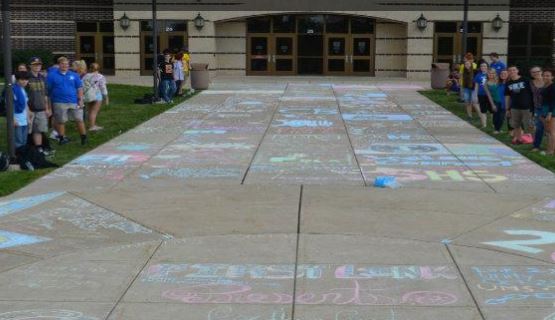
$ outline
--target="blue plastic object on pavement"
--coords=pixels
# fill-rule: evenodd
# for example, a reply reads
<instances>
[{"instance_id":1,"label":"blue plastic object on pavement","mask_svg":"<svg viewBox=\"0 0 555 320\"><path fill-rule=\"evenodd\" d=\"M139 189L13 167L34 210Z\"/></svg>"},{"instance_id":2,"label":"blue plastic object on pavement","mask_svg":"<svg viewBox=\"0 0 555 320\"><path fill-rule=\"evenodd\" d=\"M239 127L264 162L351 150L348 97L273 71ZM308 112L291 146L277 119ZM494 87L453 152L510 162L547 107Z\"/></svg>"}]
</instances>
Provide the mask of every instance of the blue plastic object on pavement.
<instances>
[{"instance_id":1,"label":"blue plastic object on pavement","mask_svg":"<svg viewBox=\"0 0 555 320\"><path fill-rule=\"evenodd\" d=\"M384 188L397 188L398 186L397 182L396 181L396 177L392 176L379 176L375 178L374 185L375 187Z\"/></svg>"}]
</instances>

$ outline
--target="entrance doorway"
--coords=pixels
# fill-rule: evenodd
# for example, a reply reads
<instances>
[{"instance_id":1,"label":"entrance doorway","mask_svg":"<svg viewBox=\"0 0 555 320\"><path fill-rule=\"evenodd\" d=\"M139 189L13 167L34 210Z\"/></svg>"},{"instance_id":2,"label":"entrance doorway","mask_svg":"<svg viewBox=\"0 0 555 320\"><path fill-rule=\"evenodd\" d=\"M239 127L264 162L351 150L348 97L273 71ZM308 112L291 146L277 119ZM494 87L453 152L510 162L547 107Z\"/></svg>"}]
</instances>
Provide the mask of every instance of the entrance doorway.
<instances>
[{"instance_id":1,"label":"entrance doorway","mask_svg":"<svg viewBox=\"0 0 555 320\"><path fill-rule=\"evenodd\" d=\"M247 21L248 28L247 43L247 75L289 75L293 74L308 75L312 74L329 75L374 75L374 20L369 18L334 15L278 15L252 18Z\"/></svg>"},{"instance_id":2,"label":"entrance doorway","mask_svg":"<svg viewBox=\"0 0 555 320\"><path fill-rule=\"evenodd\" d=\"M434 45L434 61L453 64L459 61L463 50L462 45L462 22L438 22L435 24ZM481 57L482 53L482 25L478 22L470 22L468 25L467 52L471 52L476 57Z\"/></svg>"},{"instance_id":3,"label":"entrance doorway","mask_svg":"<svg viewBox=\"0 0 555 320\"><path fill-rule=\"evenodd\" d=\"M187 47L187 23L184 21L159 21L159 30L157 40L157 50L154 50L153 45L152 29L153 29L151 21L141 21L141 75L151 75L153 71L153 61L155 52L159 55L163 50L168 49L174 53L176 53L186 47Z\"/></svg>"},{"instance_id":4,"label":"entrance doorway","mask_svg":"<svg viewBox=\"0 0 555 320\"><path fill-rule=\"evenodd\" d=\"M76 57L77 59L86 61L88 67L93 62L99 63L101 72L108 75L115 74L114 36L113 31L113 22L77 22L77 34L76 38L77 42Z\"/></svg>"}]
</instances>

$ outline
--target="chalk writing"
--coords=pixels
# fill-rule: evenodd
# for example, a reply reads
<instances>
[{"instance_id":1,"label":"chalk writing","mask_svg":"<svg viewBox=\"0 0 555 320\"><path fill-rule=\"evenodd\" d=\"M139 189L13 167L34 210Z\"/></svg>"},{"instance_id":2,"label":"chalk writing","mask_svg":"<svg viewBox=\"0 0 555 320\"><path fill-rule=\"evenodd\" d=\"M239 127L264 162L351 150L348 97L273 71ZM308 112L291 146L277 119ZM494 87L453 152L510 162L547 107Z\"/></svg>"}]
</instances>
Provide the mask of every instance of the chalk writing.
<instances>
[{"instance_id":1,"label":"chalk writing","mask_svg":"<svg viewBox=\"0 0 555 320\"><path fill-rule=\"evenodd\" d=\"M544 245L555 244L555 233L551 232L544 231L530 230L504 230L505 233L511 235L521 235L528 236L537 237L537 239L525 240L512 240L498 241L482 242L485 244L499 247L512 250L519 251L531 254L536 254L540 253L545 250L537 248L531 246Z\"/></svg>"},{"instance_id":2,"label":"chalk writing","mask_svg":"<svg viewBox=\"0 0 555 320\"><path fill-rule=\"evenodd\" d=\"M51 240L48 238L42 237L29 235L13 232L8 231L0 230L0 249L4 249L12 247L35 244Z\"/></svg>"},{"instance_id":3,"label":"chalk writing","mask_svg":"<svg viewBox=\"0 0 555 320\"><path fill-rule=\"evenodd\" d=\"M349 121L413 121L412 117L406 114L361 114L343 113L342 116L344 120Z\"/></svg>"},{"instance_id":4,"label":"chalk writing","mask_svg":"<svg viewBox=\"0 0 555 320\"><path fill-rule=\"evenodd\" d=\"M372 289L363 289L358 281L354 280L352 286L341 288L332 288L319 293L309 292L298 292L295 297L288 292L274 292L268 293L255 291L250 285L233 285L229 286L205 285L197 285L167 290L162 293L162 297L170 300L174 300L189 304L207 303L216 304L291 304L295 299L295 303L303 305L320 305L324 304L339 305L394 305L399 304L432 306L437 305L449 305L455 303L458 299L454 294L436 291L419 291L402 293L400 299L374 293Z\"/></svg>"},{"instance_id":5,"label":"chalk writing","mask_svg":"<svg viewBox=\"0 0 555 320\"><path fill-rule=\"evenodd\" d=\"M30 310L22 310L0 313L0 320L17 320L40 319L63 320L99 320L99 318L87 316L81 312L69 310L59 309L32 309Z\"/></svg>"},{"instance_id":6,"label":"chalk writing","mask_svg":"<svg viewBox=\"0 0 555 320\"><path fill-rule=\"evenodd\" d=\"M11 200L4 202L0 202L0 217L18 212L24 210L28 209L61 196L65 192L53 192L40 195L22 198Z\"/></svg>"},{"instance_id":7,"label":"chalk writing","mask_svg":"<svg viewBox=\"0 0 555 320\"><path fill-rule=\"evenodd\" d=\"M338 268L335 272L336 279L368 279L387 278L396 279L419 280L446 279L456 279L458 278L454 268L446 266L412 266L368 267L359 267L352 265L346 265Z\"/></svg>"},{"instance_id":8,"label":"chalk writing","mask_svg":"<svg viewBox=\"0 0 555 320\"><path fill-rule=\"evenodd\" d=\"M277 122L276 126L279 127L290 127L294 128L311 127L330 127L334 125L335 124L331 121L325 120L276 120Z\"/></svg>"}]
</instances>

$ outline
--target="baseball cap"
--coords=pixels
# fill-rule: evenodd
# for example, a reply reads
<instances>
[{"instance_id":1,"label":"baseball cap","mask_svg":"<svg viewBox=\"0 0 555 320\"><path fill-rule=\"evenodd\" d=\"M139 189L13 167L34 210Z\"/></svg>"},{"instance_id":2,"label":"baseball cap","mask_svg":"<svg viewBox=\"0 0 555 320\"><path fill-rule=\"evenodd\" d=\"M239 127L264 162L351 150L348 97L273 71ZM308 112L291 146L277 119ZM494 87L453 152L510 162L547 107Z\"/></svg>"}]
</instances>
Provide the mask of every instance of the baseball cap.
<instances>
[{"instance_id":1,"label":"baseball cap","mask_svg":"<svg viewBox=\"0 0 555 320\"><path fill-rule=\"evenodd\" d=\"M36 64L42 64L42 62L40 58L38 57L33 57L29 60L29 64L31 65Z\"/></svg>"}]
</instances>

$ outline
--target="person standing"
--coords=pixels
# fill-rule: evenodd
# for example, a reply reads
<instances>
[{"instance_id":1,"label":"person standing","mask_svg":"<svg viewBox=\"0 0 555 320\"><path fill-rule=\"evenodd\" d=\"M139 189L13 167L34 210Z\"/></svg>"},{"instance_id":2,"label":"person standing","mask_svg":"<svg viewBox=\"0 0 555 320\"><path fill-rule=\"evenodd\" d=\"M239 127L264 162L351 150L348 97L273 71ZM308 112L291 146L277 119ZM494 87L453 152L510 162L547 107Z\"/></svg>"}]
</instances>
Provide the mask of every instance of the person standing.
<instances>
[{"instance_id":1,"label":"person standing","mask_svg":"<svg viewBox=\"0 0 555 320\"><path fill-rule=\"evenodd\" d=\"M487 93L485 87L488 80L488 64L484 62L480 64L480 70L475 76L473 80L474 86L474 95L477 96L479 105L479 114L481 125L483 129L487 127L487 113L488 111L492 112L492 107L489 102Z\"/></svg>"},{"instance_id":2,"label":"person standing","mask_svg":"<svg viewBox=\"0 0 555 320\"><path fill-rule=\"evenodd\" d=\"M499 83L496 69L490 68L487 74L487 82L484 88L485 88L488 100L489 111L493 114L494 134L499 134L503 121L503 115L501 103L502 97L498 89Z\"/></svg>"},{"instance_id":3,"label":"person standing","mask_svg":"<svg viewBox=\"0 0 555 320\"><path fill-rule=\"evenodd\" d=\"M29 63L31 70L29 74L29 82L27 86L27 92L29 100L29 107L33 114L33 119L31 124L32 139L34 144L38 151L48 155L52 154L50 148L45 145L49 143L46 137L48 130L48 120L52 113L49 105L46 87L46 77L41 73L42 65L42 60L38 57L34 57L30 59Z\"/></svg>"},{"instance_id":4,"label":"person standing","mask_svg":"<svg viewBox=\"0 0 555 320\"><path fill-rule=\"evenodd\" d=\"M20 71L16 71L14 75L16 80L12 87L13 95L14 119L15 132L14 137L16 150L27 145L29 118L31 113L28 107L28 102L29 100L25 88L28 84L29 77L28 72Z\"/></svg>"},{"instance_id":5,"label":"person standing","mask_svg":"<svg viewBox=\"0 0 555 320\"><path fill-rule=\"evenodd\" d=\"M174 74L173 70L174 66L171 60L171 56L170 51L167 49L163 51L164 56L164 60L160 63L158 67L159 69L161 92L162 99L167 103L173 103L173 97L176 91L176 88L174 78Z\"/></svg>"},{"instance_id":6,"label":"person standing","mask_svg":"<svg viewBox=\"0 0 555 320\"><path fill-rule=\"evenodd\" d=\"M530 82L533 95L534 109L534 117L535 133L533 147L532 151L537 153L540 149L544 134L545 134L545 127L544 118L542 115L543 99L542 92L544 88L544 84L542 74L542 70L539 66L535 66L530 69L531 82Z\"/></svg>"},{"instance_id":7,"label":"person standing","mask_svg":"<svg viewBox=\"0 0 555 320\"><path fill-rule=\"evenodd\" d=\"M183 87L185 80L185 74L183 66L183 54L184 53L180 52L175 56L173 69L174 75L174 80L176 84L177 95L181 96L183 93Z\"/></svg>"},{"instance_id":8,"label":"person standing","mask_svg":"<svg viewBox=\"0 0 555 320\"><path fill-rule=\"evenodd\" d=\"M547 149L546 154L552 156L555 152L555 120L553 119L553 115L555 112L555 84L553 83L554 75L554 70L544 70L543 74L543 78L545 86L543 93L543 113L545 116L546 129L549 137Z\"/></svg>"},{"instance_id":9,"label":"person standing","mask_svg":"<svg viewBox=\"0 0 555 320\"><path fill-rule=\"evenodd\" d=\"M490 57L491 62L490 67L496 70L498 76L500 75L501 71L506 70L506 65L501 61L499 56L498 53L494 52L492 52L489 57Z\"/></svg>"},{"instance_id":10,"label":"person standing","mask_svg":"<svg viewBox=\"0 0 555 320\"><path fill-rule=\"evenodd\" d=\"M100 68L99 63L92 63L89 68L89 72L82 78L84 89L84 101L87 106L89 125L89 131L98 131L104 128L96 125L96 119L101 107L103 101L106 106L109 104L108 92L106 82L106 78L99 72Z\"/></svg>"},{"instance_id":11,"label":"person standing","mask_svg":"<svg viewBox=\"0 0 555 320\"><path fill-rule=\"evenodd\" d=\"M494 130L493 134L498 134L502 132L503 123L506 117L506 106L505 102L504 93L506 88L506 84L508 77L508 73L506 70L502 70L499 76L499 80L497 84L497 96L499 100L497 106L497 110L493 116ZM506 120L509 122L509 119ZM509 124L506 125L509 127Z\"/></svg>"},{"instance_id":12,"label":"person standing","mask_svg":"<svg viewBox=\"0 0 555 320\"><path fill-rule=\"evenodd\" d=\"M186 88L187 86L187 81L189 78L191 67L191 58L189 50L187 48L183 48L182 65L184 76L183 86L181 87ZM191 91L193 91L192 89L191 87Z\"/></svg>"},{"instance_id":13,"label":"person standing","mask_svg":"<svg viewBox=\"0 0 555 320\"><path fill-rule=\"evenodd\" d=\"M82 82L79 75L69 69L69 60L64 57L59 57L58 62L59 68L49 73L47 77L47 84L48 94L51 102L58 134L59 144L61 145L69 143L70 139L65 136L65 124L69 118L76 121L79 134L81 138L81 145L85 145L88 141L83 117L83 89Z\"/></svg>"},{"instance_id":14,"label":"person standing","mask_svg":"<svg viewBox=\"0 0 555 320\"><path fill-rule=\"evenodd\" d=\"M465 108L467 113L467 120L472 121L473 98L474 84L474 70L470 61L466 61L464 64L464 68L461 74L461 85L463 93L463 99L465 104Z\"/></svg>"},{"instance_id":15,"label":"person standing","mask_svg":"<svg viewBox=\"0 0 555 320\"><path fill-rule=\"evenodd\" d=\"M534 109L533 97L530 82L520 76L518 68L515 65L508 67L509 79L506 86L505 94L507 113L511 118L512 124L511 124L514 129L512 144L521 144L522 140L523 128L529 128L532 113Z\"/></svg>"}]
</instances>

